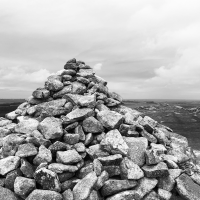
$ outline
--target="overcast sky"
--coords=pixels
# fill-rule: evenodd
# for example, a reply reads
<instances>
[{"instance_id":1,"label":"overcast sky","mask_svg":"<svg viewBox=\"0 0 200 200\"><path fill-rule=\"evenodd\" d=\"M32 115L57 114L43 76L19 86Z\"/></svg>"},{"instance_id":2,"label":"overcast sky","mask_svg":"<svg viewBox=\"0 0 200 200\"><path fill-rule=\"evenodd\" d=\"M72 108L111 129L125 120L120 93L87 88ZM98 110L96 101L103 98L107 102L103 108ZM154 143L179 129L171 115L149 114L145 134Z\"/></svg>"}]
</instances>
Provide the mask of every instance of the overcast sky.
<instances>
[{"instance_id":1,"label":"overcast sky","mask_svg":"<svg viewBox=\"0 0 200 200\"><path fill-rule=\"evenodd\" d=\"M38 87L43 87L45 79L52 73L62 69L66 61L74 57L85 62L94 68L96 74L107 80L110 91L114 91L120 93L124 98L135 99L143 98L147 99L200 99L200 0L194 0L75 0L0 0L0 98L25 98L31 95L33 90Z\"/></svg>"}]
</instances>

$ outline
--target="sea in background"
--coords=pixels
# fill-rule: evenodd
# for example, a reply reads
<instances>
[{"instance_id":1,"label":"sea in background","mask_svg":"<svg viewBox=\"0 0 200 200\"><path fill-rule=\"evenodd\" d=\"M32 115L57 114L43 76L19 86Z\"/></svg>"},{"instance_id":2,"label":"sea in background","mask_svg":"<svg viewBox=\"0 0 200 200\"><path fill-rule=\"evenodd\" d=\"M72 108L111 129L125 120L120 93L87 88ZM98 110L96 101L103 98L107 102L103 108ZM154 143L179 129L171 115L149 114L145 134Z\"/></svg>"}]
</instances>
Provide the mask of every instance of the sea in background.
<instances>
[{"instance_id":1,"label":"sea in background","mask_svg":"<svg viewBox=\"0 0 200 200\"><path fill-rule=\"evenodd\" d=\"M149 116L160 123L169 127L175 132L184 136L188 138L189 145L195 149L200 150L200 101L194 100L177 100L161 99L163 100L155 99L124 99L124 105L137 110L141 112L145 115ZM10 112L16 109L21 103L25 101L24 99L0 99L0 117L4 117L6 113Z\"/></svg>"}]
</instances>

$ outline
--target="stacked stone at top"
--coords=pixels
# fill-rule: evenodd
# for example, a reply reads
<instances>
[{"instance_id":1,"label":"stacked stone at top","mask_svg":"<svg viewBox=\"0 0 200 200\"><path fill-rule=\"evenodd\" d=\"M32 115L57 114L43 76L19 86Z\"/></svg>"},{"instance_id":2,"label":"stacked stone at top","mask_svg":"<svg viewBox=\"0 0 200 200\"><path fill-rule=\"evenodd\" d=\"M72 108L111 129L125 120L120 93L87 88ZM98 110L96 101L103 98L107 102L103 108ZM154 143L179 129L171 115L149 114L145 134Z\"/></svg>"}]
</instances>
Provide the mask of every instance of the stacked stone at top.
<instances>
[{"instance_id":1,"label":"stacked stone at top","mask_svg":"<svg viewBox=\"0 0 200 200\"><path fill-rule=\"evenodd\" d=\"M7 114L5 118L0 118L0 188L1 200L14 199L41 200L45 199L54 200L133 200L141 200L200 199L200 171L196 158L185 137L173 133L171 129L158 123L149 117L143 115L139 112L123 105L122 98L117 93L109 91L105 80L95 75L91 67L82 62L72 58L65 64L64 69L48 77L43 88L36 89L31 96L14 111Z\"/></svg>"}]
</instances>

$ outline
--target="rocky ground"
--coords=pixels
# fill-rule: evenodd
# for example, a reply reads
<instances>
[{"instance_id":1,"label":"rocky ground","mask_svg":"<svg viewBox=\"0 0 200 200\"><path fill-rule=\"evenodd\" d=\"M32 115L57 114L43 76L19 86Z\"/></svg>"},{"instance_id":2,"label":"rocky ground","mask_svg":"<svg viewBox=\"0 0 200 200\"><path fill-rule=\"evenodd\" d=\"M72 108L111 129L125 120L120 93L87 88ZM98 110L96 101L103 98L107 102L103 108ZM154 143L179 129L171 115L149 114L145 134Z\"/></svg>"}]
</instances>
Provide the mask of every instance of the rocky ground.
<instances>
[{"instance_id":1,"label":"rocky ground","mask_svg":"<svg viewBox=\"0 0 200 200\"><path fill-rule=\"evenodd\" d=\"M183 199L196 200L200 199L200 163L197 158L199 152L194 153L191 147L189 147L187 138L175 133L169 128L138 111L123 105L122 97L114 92L109 91L105 80L94 74L90 66L81 61L72 58L65 64L64 69L49 77L42 88L36 89L30 97L15 110L7 114L5 119L0 117L0 200L7 200L105 200L179 200Z\"/></svg>"}]
</instances>

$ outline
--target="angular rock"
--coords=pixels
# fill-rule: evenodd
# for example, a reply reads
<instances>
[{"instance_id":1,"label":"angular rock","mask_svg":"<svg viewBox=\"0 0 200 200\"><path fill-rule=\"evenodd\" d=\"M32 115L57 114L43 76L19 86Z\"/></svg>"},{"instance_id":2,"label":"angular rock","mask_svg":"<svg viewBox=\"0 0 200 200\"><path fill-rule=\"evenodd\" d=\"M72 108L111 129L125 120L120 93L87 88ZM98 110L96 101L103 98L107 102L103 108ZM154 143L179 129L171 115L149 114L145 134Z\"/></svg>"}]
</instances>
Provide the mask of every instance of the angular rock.
<instances>
[{"instance_id":1,"label":"angular rock","mask_svg":"<svg viewBox=\"0 0 200 200\"><path fill-rule=\"evenodd\" d=\"M120 165L120 164L122 160L123 159L121 154L117 154L113 155L104 157L98 157L98 159L101 163L103 166L112 165Z\"/></svg>"},{"instance_id":2,"label":"angular rock","mask_svg":"<svg viewBox=\"0 0 200 200\"><path fill-rule=\"evenodd\" d=\"M76 82L72 82L72 94L84 94L86 91L86 86L82 83L75 81Z\"/></svg>"},{"instance_id":3,"label":"angular rock","mask_svg":"<svg viewBox=\"0 0 200 200\"><path fill-rule=\"evenodd\" d=\"M127 156L136 164L140 166L143 166L145 162L145 152L148 146L148 142L146 138L142 137L137 138L129 137L124 137L124 139L127 144L129 148L128 150L128 154Z\"/></svg>"},{"instance_id":4,"label":"angular rock","mask_svg":"<svg viewBox=\"0 0 200 200\"><path fill-rule=\"evenodd\" d=\"M72 86L70 85L66 85L68 86L65 86L59 91L55 93L54 93L53 97L54 99L57 98L61 98L66 94L71 92L72 90Z\"/></svg>"},{"instance_id":5,"label":"angular rock","mask_svg":"<svg viewBox=\"0 0 200 200\"><path fill-rule=\"evenodd\" d=\"M93 117L91 117L93 116L89 117L84 120L82 125L85 132L92 133L100 133L104 131L104 129L101 123Z\"/></svg>"},{"instance_id":6,"label":"angular rock","mask_svg":"<svg viewBox=\"0 0 200 200\"><path fill-rule=\"evenodd\" d=\"M170 200L172 195L172 193L168 191L162 189L158 189L158 194L161 199L162 200Z\"/></svg>"},{"instance_id":7,"label":"angular rock","mask_svg":"<svg viewBox=\"0 0 200 200\"><path fill-rule=\"evenodd\" d=\"M63 200L73 200L73 191L72 193L71 189L67 189L69 190L65 190L62 194L63 198Z\"/></svg>"},{"instance_id":8,"label":"angular rock","mask_svg":"<svg viewBox=\"0 0 200 200\"><path fill-rule=\"evenodd\" d=\"M38 166L39 165L44 162L50 163L52 160L52 155L50 150L48 149L43 145L42 144L39 148L39 151L35 158L34 157L33 164Z\"/></svg>"},{"instance_id":9,"label":"angular rock","mask_svg":"<svg viewBox=\"0 0 200 200\"><path fill-rule=\"evenodd\" d=\"M63 138L65 143L70 144L68 145L73 145L78 143L79 141L80 135L78 134L72 134L66 133L68 134L65 134Z\"/></svg>"},{"instance_id":10,"label":"angular rock","mask_svg":"<svg viewBox=\"0 0 200 200\"><path fill-rule=\"evenodd\" d=\"M98 112L97 114L97 118L105 128L110 129L108 130L119 128L120 124L121 125L123 121L123 116L120 114L114 111L103 110L103 111Z\"/></svg>"},{"instance_id":11,"label":"angular rock","mask_svg":"<svg viewBox=\"0 0 200 200\"><path fill-rule=\"evenodd\" d=\"M58 192L62 191L61 190L60 184L56 173L43 167L44 168L41 168L37 170L36 171L34 175L35 181L39 184L40 184L43 189L46 190L50 190Z\"/></svg>"},{"instance_id":12,"label":"angular rock","mask_svg":"<svg viewBox=\"0 0 200 200\"><path fill-rule=\"evenodd\" d=\"M109 153L101 149L101 146L98 144L94 145L92 145L87 149L86 150L86 151L89 155L91 158L92 159L96 159L94 158L109 156Z\"/></svg>"},{"instance_id":13,"label":"angular rock","mask_svg":"<svg viewBox=\"0 0 200 200\"><path fill-rule=\"evenodd\" d=\"M164 162L161 162L156 165L148 166L146 165L142 167L142 168L144 172L146 177L151 178L165 177L169 175L168 167L167 166Z\"/></svg>"},{"instance_id":14,"label":"angular rock","mask_svg":"<svg viewBox=\"0 0 200 200\"><path fill-rule=\"evenodd\" d=\"M78 153L76 150L70 150L66 151L57 151L57 156L56 161L59 163L67 164L71 164L76 163L82 160L82 158Z\"/></svg>"},{"instance_id":15,"label":"angular rock","mask_svg":"<svg viewBox=\"0 0 200 200\"><path fill-rule=\"evenodd\" d=\"M47 139L53 139L61 137L63 134L63 132L61 120L53 117L48 117L46 118L39 124L38 129L44 136Z\"/></svg>"},{"instance_id":16,"label":"angular rock","mask_svg":"<svg viewBox=\"0 0 200 200\"><path fill-rule=\"evenodd\" d=\"M21 173L20 168L19 170L18 168L10 172L6 175L5 183L5 187L13 191L14 191L14 184L16 177L22 176L22 171Z\"/></svg>"},{"instance_id":17,"label":"angular rock","mask_svg":"<svg viewBox=\"0 0 200 200\"><path fill-rule=\"evenodd\" d=\"M74 189L73 187L74 200L84 200L88 198L86 197L89 197L91 191L97 180L97 176L96 176L95 172L92 172L87 175L75 185Z\"/></svg>"},{"instance_id":18,"label":"angular rock","mask_svg":"<svg viewBox=\"0 0 200 200\"><path fill-rule=\"evenodd\" d=\"M145 154L146 162L147 165L152 165L157 164L162 161L162 157L160 155L159 157L158 151L154 149L149 149L151 150L146 150Z\"/></svg>"},{"instance_id":19,"label":"angular rock","mask_svg":"<svg viewBox=\"0 0 200 200\"><path fill-rule=\"evenodd\" d=\"M73 165L67 165L59 163L53 163L48 165L48 169L56 173L70 172L72 173L77 171L78 169L79 168Z\"/></svg>"},{"instance_id":20,"label":"angular rock","mask_svg":"<svg viewBox=\"0 0 200 200\"><path fill-rule=\"evenodd\" d=\"M21 177L20 176L16 178L14 184L14 192L18 195L23 198L25 198L36 188L36 184L34 179L32 179Z\"/></svg>"},{"instance_id":21,"label":"angular rock","mask_svg":"<svg viewBox=\"0 0 200 200\"><path fill-rule=\"evenodd\" d=\"M54 191L48 190L43 190L37 189L33 191L26 199L27 200L48 200L46 199L51 200L63 200L62 195L59 193Z\"/></svg>"},{"instance_id":22,"label":"angular rock","mask_svg":"<svg viewBox=\"0 0 200 200\"><path fill-rule=\"evenodd\" d=\"M68 150L68 148L67 144L64 143L59 141L54 142L52 145L50 145L48 149L51 151L53 157L54 156L55 157L56 156L56 152L59 151L64 151Z\"/></svg>"},{"instance_id":23,"label":"angular rock","mask_svg":"<svg viewBox=\"0 0 200 200\"><path fill-rule=\"evenodd\" d=\"M119 176L121 172L120 171L120 166L113 165L109 165L107 166L103 166L103 170L105 170L109 175L109 177L118 176Z\"/></svg>"},{"instance_id":24,"label":"angular rock","mask_svg":"<svg viewBox=\"0 0 200 200\"><path fill-rule=\"evenodd\" d=\"M19 166L20 162L20 158L17 156L9 156L0 160L0 175L4 175L11 171L15 169Z\"/></svg>"},{"instance_id":25,"label":"angular rock","mask_svg":"<svg viewBox=\"0 0 200 200\"><path fill-rule=\"evenodd\" d=\"M94 115L94 111L92 109L88 108L78 108L72 111L68 114L67 113L65 120L64 118L64 123L70 123L75 122L80 120L84 120L86 118Z\"/></svg>"},{"instance_id":26,"label":"angular rock","mask_svg":"<svg viewBox=\"0 0 200 200\"><path fill-rule=\"evenodd\" d=\"M54 92L61 90L63 87L63 83L59 80L54 79L50 79L46 81L45 84L45 88L51 91L55 91Z\"/></svg>"},{"instance_id":27,"label":"angular rock","mask_svg":"<svg viewBox=\"0 0 200 200\"><path fill-rule=\"evenodd\" d=\"M122 160L122 161L120 165L121 178L123 179L127 179L136 180L140 179L144 177L144 173L137 164L136 164L132 161L126 157Z\"/></svg>"},{"instance_id":28,"label":"angular rock","mask_svg":"<svg viewBox=\"0 0 200 200\"><path fill-rule=\"evenodd\" d=\"M39 122L35 119L31 118L27 118L29 119L26 119L22 121L18 124L17 125L16 127L15 125L15 132L20 133L29 134L33 132L35 129L36 131L39 124Z\"/></svg>"},{"instance_id":29,"label":"angular rock","mask_svg":"<svg viewBox=\"0 0 200 200\"><path fill-rule=\"evenodd\" d=\"M98 178L94 188L97 190L99 190L109 178L109 175L107 171L103 171L100 175L99 177L98 175Z\"/></svg>"},{"instance_id":30,"label":"angular rock","mask_svg":"<svg viewBox=\"0 0 200 200\"><path fill-rule=\"evenodd\" d=\"M24 176L28 178L32 178L34 173L34 169L32 165L26 160L25 159L21 159L21 164L20 169Z\"/></svg>"},{"instance_id":31,"label":"angular rock","mask_svg":"<svg viewBox=\"0 0 200 200\"><path fill-rule=\"evenodd\" d=\"M138 183L134 180L124 180L108 179L110 180L106 181L101 190L101 194L105 197L106 196L110 196L118 193L123 191L133 189L137 184Z\"/></svg>"},{"instance_id":32,"label":"angular rock","mask_svg":"<svg viewBox=\"0 0 200 200\"><path fill-rule=\"evenodd\" d=\"M176 180L176 189L182 198L189 200L199 200L200 198L200 186L198 184L194 183L192 179L187 175L185 174L183 174L179 176Z\"/></svg>"},{"instance_id":33,"label":"angular rock","mask_svg":"<svg viewBox=\"0 0 200 200\"><path fill-rule=\"evenodd\" d=\"M0 186L0 193L1 197L0 195L1 200L19 200L19 198L15 195L17 194L15 194L10 190L6 188Z\"/></svg>"},{"instance_id":34,"label":"angular rock","mask_svg":"<svg viewBox=\"0 0 200 200\"><path fill-rule=\"evenodd\" d=\"M50 94L49 90L42 88L37 88L32 94L33 97L39 99L45 99L49 97L50 95Z\"/></svg>"},{"instance_id":35,"label":"angular rock","mask_svg":"<svg viewBox=\"0 0 200 200\"><path fill-rule=\"evenodd\" d=\"M0 117L0 127L2 127L12 123L12 121L4 118L2 117Z\"/></svg>"},{"instance_id":36,"label":"angular rock","mask_svg":"<svg viewBox=\"0 0 200 200\"><path fill-rule=\"evenodd\" d=\"M16 111L12 111L12 112L6 114L5 116L7 119L12 120L16 119L16 118L20 115L14 112Z\"/></svg>"},{"instance_id":37,"label":"angular rock","mask_svg":"<svg viewBox=\"0 0 200 200\"><path fill-rule=\"evenodd\" d=\"M37 150L35 146L31 143L25 143L27 144L23 144L19 145L18 149L15 155L22 158L36 155L37 154Z\"/></svg>"},{"instance_id":38,"label":"angular rock","mask_svg":"<svg viewBox=\"0 0 200 200\"><path fill-rule=\"evenodd\" d=\"M102 148L107 151L111 153L112 154L118 154L127 155L129 149L126 143L120 133L117 129L115 129L110 131L106 134L106 135L104 139L100 142Z\"/></svg>"},{"instance_id":39,"label":"angular rock","mask_svg":"<svg viewBox=\"0 0 200 200\"><path fill-rule=\"evenodd\" d=\"M94 95L83 95L85 96L81 96L78 100L78 105L82 106L80 107L85 107L94 108L96 104L96 96Z\"/></svg>"}]
</instances>

